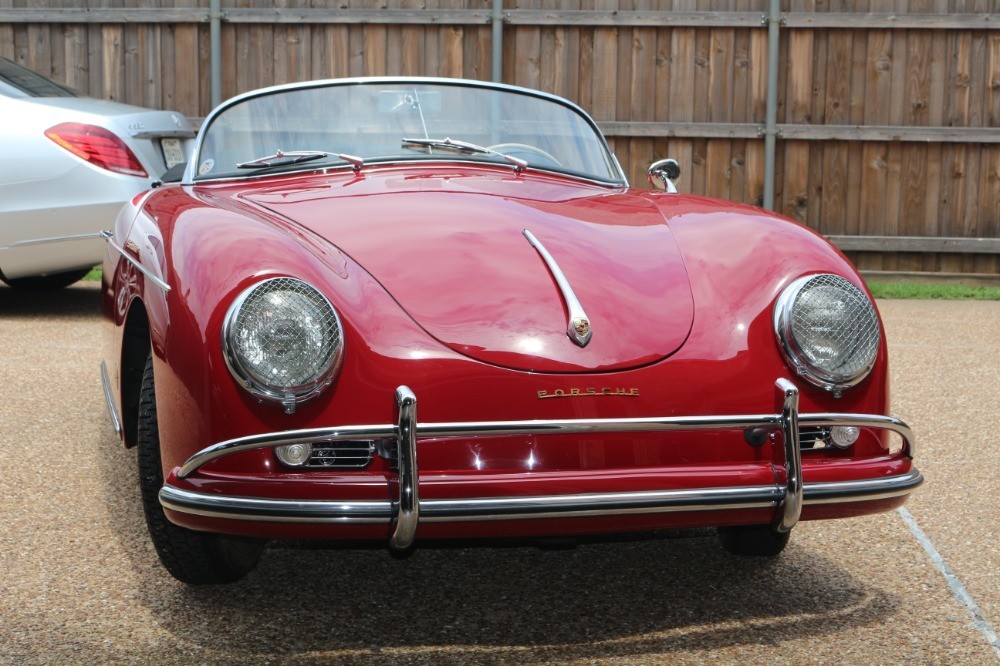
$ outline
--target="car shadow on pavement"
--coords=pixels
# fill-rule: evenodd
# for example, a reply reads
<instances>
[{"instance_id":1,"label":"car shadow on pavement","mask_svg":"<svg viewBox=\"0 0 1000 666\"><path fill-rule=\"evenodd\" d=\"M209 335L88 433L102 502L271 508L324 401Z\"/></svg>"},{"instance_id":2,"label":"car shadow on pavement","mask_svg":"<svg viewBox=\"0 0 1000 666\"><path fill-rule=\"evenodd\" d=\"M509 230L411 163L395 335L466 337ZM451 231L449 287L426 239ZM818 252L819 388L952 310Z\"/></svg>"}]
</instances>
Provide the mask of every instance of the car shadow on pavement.
<instances>
[{"instance_id":1,"label":"car shadow on pavement","mask_svg":"<svg viewBox=\"0 0 1000 666\"><path fill-rule=\"evenodd\" d=\"M79 282L67 288L46 292L33 292L14 289L0 283L0 317L38 317L43 316L47 319L93 318L100 316L101 291L99 282Z\"/></svg>"},{"instance_id":2,"label":"car shadow on pavement","mask_svg":"<svg viewBox=\"0 0 1000 666\"><path fill-rule=\"evenodd\" d=\"M855 629L884 621L896 613L900 602L891 593L869 586L817 552L792 543L779 559L764 561L737 558L723 551L710 531L691 530L666 537L587 542L574 548L546 549L524 544L486 547L419 547L409 558L395 558L384 548L341 548L291 542L271 542L257 570L236 585L193 589L173 580L160 565L148 539L138 498L134 452L122 450L110 434L101 445L100 461L111 525L139 582L133 596L172 637L173 646L159 645L165 659L181 650L188 656L248 660L322 657L324 661L371 660L508 662L515 659L588 659L765 644ZM143 660L156 659L147 646L142 649Z\"/></svg>"}]
</instances>

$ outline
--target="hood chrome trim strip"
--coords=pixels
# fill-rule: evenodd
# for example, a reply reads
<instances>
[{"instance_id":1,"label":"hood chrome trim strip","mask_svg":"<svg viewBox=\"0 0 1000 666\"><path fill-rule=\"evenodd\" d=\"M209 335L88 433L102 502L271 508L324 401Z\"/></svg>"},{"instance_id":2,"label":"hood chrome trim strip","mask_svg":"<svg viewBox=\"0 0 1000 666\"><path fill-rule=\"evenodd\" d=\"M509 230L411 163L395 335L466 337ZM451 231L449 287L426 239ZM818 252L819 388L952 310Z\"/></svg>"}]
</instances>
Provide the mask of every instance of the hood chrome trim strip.
<instances>
[{"instance_id":1,"label":"hood chrome trim strip","mask_svg":"<svg viewBox=\"0 0 1000 666\"><path fill-rule=\"evenodd\" d=\"M543 259L548 269L558 286L568 311L567 334L570 339L581 348L586 346L591 341L592 333L590 321L575 294L566 277L552 256L537 238L528 229L523 229L522 233Z\"/></svg>"}]
</instances>

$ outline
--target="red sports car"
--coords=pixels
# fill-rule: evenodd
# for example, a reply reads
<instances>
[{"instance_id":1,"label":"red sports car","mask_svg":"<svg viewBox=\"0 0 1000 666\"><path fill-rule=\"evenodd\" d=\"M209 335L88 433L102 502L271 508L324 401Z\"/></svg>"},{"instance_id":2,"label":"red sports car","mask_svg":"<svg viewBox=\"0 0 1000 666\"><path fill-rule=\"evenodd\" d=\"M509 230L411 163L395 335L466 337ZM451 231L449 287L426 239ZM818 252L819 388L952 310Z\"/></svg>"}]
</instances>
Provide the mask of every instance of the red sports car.
<instances>
[{"instance_id":1,"label":"red sports car","mask_svg":"<svg viewBox=\"0 0 1000 666\"><path fill-rule=\"evenodd\" d=\"M182 179L157 187L126 206L106 235L103 306L107 333L102 375L111 418L126 447L137 448L142 498L152 540L168 572L190 585L234 581L255 567L266 538L375 539L405 551L424 538L555 537L698 526L717 526L723 547L742 555L776 555L799 520L854 516L897 508L920 483L910 428L890 415L886 345L879 316L860 276L839 252L807 228L757 208L675 192L676 163L664 159L649 168L665 191L633 190L594 122L578 106L552 95L504 85L445 79L386 78L309 82L254 91L227 101L206 118Z\"/></svg>"}]
</instances>

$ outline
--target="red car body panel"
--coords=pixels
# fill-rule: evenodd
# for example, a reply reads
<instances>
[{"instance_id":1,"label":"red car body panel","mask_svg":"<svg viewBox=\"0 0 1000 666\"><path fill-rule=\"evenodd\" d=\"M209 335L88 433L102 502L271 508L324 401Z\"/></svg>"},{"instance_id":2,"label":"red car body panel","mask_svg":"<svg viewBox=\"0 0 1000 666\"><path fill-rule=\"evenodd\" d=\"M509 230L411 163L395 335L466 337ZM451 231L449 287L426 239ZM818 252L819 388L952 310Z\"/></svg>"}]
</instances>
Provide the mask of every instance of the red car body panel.
<instances>
[{"instance_id":1,"label":"red car body panel","mask_svg":"<svg viewBox=\"0 0 1000 666\"><path fill-rule=\"evenodd\" d=\"M799 379L780 354L771 317L776 297L797 277L833 272L867 290L850 263L821 237L804 227L759 209L700 197L596 186L572 178L495 166L446 163L367 167L359 174L343 169L244 181L164 187L121 213L113 234L144 268L170 285L167 293L110 248L104 266L104 310L110 324L105 357L115 406L122 413L122 344L129 312L141 307L150 323L164 476L168 485L209 495L312 500L393 500L397 472L378 454L364 470L296 471L283 468L266 448L221 457L182 480L177 470L190 456L216 443L264 432L394 422L393 390L405 383L419 398L419 422L695 416L774 413L776 379L789 377L800 387L800 412L888 414L888 369L884 336L872 374L839 397ZM785 455L780 440L750 446L739 429L703 432L517 436L421 441L419 448L421 498L516 497L783 484ZM345 357L332 387L290 415L242 390L228 370L222 352L222 323L232 300L249 285L272 276L293 276L309 282L330 299L343 321ZM420 523L418 537L536 536L771 522L775 509L639 513L625 516ZM865 429L853 448L803 452L805 482L842 482L895 476L915 471L907 451L890 451L886 434ZM170 520L192 529L264 536L385 539L388 526L344 523L290 524L202 516L167 510ZM520 232L526 227L543 240L575 286L593 322L593 341L582 349L566 337L566 311L545 265ZM803 520L890 510L906 498L805 506Z\"/></svg>"},{"instance_id":2,"label":"red car body panel","mask_svg":"<svg viewBox=\"0 0 1000 666\"><path fill-rule=\"evenodd\" d=\"M331 186L317 188L313 183L296 191L284 185L237 195L294 221L322 237L336 241L336 246L378 280L403 309L432 336L460 353L495 365L537 372L575 372L620 370L656 362L680 348L689 331L694 310L684 265L667 225L653 203L643 198L597 186L497 172L453 171L441 177L440 170L424 169L402 172L389 170L332 179ZM520 232L530 229L554 256L585 308L595 335L582 351L565 333L566 310L557 286L535 250Z\"/></svg>"}]
</instances>

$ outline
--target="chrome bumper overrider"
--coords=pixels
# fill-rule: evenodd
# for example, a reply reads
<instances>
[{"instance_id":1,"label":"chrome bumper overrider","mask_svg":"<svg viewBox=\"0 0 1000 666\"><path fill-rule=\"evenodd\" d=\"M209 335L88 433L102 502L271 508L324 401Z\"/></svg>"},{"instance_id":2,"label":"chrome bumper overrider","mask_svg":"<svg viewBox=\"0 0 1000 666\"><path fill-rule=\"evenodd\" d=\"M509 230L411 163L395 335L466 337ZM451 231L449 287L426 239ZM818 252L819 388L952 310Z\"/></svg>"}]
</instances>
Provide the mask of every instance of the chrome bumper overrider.
<instances>
[{"instance_id":1,"label":"chrome bumper overrider","mask_svg":"<svg viewBox=\"0 0 1000 666\"><path fill-rule=\"evenodd\" d=\"M359 439L394 441L399 477L399 495L396 500L283 500L225 496L188 491L167 485L158 494L163 508L188 514L249 521L304 523L359 523L394 524L391 546L402 549L412 544L419 522L447 522L578 517L739 509L779 508L772 527L781 533L790 530L797 522L804 504L879 500L908 494L923 481L919 472L860 481L803 483L799 435L799 425L810 427L845 425L894 431L904 439L907 455L913 456L913 434L907 425L893 417L855 414L798 414L798 388L784 378L776 381L778 411L772 414L734 416L493 422L419 423L416 417L416 396L404 385L396 390L397 421L395 425L349 426L270 433L226 441L207 448L190 458L176 472L182 480L213 459L242 451L274 447L295 442L336 441ZM514 435L708 430L720 428L781 430L785 453L786 484L774 485L592 494L419 500L417 440Z\"/></svg>"}]
</instances>

